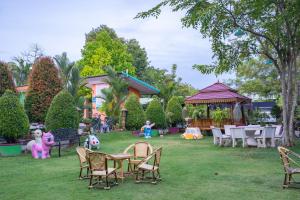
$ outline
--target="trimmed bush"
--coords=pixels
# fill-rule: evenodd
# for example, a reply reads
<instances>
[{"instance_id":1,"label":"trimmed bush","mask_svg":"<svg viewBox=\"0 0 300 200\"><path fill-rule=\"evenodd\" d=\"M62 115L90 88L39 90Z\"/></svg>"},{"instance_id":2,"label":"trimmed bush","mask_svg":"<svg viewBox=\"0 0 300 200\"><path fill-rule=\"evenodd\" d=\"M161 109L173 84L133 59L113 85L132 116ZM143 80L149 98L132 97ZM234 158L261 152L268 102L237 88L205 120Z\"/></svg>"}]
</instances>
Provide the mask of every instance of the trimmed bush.
<instances>
[{"instance_id":1,"label":"trimmed bush","mask_svg":"<svg viewBox=\"0 0 300 200\"><path fill-rule=\"evenodd\" d=\"M159 100L160 99L154 98L149 104L147 107L146 112L146 117L148 121L149 119L151 123L155 123L155 127L158 128L164 128L166 127L166 123L165 114L162 106Z\"/></svg>"},{"instance_id":2,"label":"trimmed bush","mask_svg":"<svg viewBox=\"0 0 300 200\"><path fill-rule=\"evenodd\" d=\"M62 85L61 81L58 76L58 70L55 66L53 60L49 57L40 57L33 65L32 71L29 76L29 90L26 97L25 102L25 109L29 118L30 122L44 122L47 112L52 100L57 93L62 89Z\"/></svg>"},{"instance_id":3,"label":"trimmed bush","mask_svg":"<svg viewBox=\"0 0 300 200\"><path fill-rule=\"evenodd\" d=\"M135 94L131 94L127 99L125 103L125 107L127 110L126 125L126 129L131 130L139 130L145 123L145 114L143 109L141 105L138 100L138 98Z\"/></svg>"},{"instance_id":4,"label":"trimmed bush","mask_svg":"<svg viewBox=\"0 0 300 200\"><path fill-rule=\"evenodd\" d=\"M68 92L64 90L63 90L56 95L53 100L47 113L45 123L47 130L49 130L53 131L60 128L71 128L76 129L78 128L79 120L79 115L75 105L74 99L72 95Z\"/></svg>"},{"instance_id":5,"label":"trimmed bush","mask_svg":"<svg viewBox=\"0 0 300 200\"><path fill-rule=\"evenodd\" d=\"M2 97L0 97L0 136L1 136L6 139L7 143L12 143L16 142L16 138L17 139L28 133L29 127L29 121L27 116L23 107L20 103L18 98L15 93L9 90L6 90L6 91Z\"/></svg>"},{"instance_id":6,"label":"trimmed bush","mask_svg":"<svg viewBox=\"0 0 300 200\"><path fill-rule=\"evenodd\" d=\"M2 96L5 92L8 89L16 93L15 86L12 75L11 71L8 69L8 65L5 63L1 61L0 62L0 96Z\"/></svg>"},{"instance_id":7,"label":"trimmed bush","mask_svg":"<svg viewBox=\"0 0 300 200\"><path fill-rule=\"evenodd\" d=\"M182 107L179 100L176 96L173 96L168 102L167 104L166 111L167 118L169 123L173 126L174 126L178 123L182 122Z\"/></svg>"}]
</instances>

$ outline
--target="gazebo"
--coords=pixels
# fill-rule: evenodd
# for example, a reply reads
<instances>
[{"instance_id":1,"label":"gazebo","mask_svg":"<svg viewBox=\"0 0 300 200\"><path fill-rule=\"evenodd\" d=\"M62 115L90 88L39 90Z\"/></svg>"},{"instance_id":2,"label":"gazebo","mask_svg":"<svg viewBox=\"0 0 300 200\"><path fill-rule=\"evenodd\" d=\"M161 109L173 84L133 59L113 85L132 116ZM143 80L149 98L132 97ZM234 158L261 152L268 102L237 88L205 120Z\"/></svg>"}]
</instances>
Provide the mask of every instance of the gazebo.
<instances>
[{"instance_id":1,"label":"gazebo","mask_svg":"<svg viewBox=\"0 0 300 200\"><path fill-rule=\"evenodd\" d=\"M203 105L203 104L207 106L207 119L202 119L192 120L191 126L198 127L203 130L210 130L210 126L214 126L215 125L214 121L210 117L210 110L212 107L221 106L221 105L230 108L230 118L225 120L221 124L221 128L225 124L245 125L246 122L245 117L244 109L244 105L251 103L251 99L238 93L237 91L222 83L217 82L201 90L196 94L185 99L185 104L191 104L195 106L199 105ZM239 121L235 121L233 115L234 106L238 103L241 105L242 119Z\"/></svg>"}]
</instances>

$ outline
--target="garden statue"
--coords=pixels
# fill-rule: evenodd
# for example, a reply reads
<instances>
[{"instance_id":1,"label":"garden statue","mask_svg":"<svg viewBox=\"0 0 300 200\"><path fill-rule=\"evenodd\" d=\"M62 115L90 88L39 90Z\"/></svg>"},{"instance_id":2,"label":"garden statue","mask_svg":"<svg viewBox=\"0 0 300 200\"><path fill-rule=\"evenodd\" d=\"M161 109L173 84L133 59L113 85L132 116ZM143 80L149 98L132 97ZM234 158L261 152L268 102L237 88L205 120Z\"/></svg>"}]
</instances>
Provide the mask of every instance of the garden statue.
<instances>
[{"instance_id":1,"label":"garden statue","mask_svg":"<svg viewBox=\"0 0 300 200\"><path fill-rule=\"evenodd\" d=\"M38 159L42 159L49 158L50 156L49 152L51 148L55 143L54 140L54 136L50 133L52 132L47 132L46 134L45 131L42 135L42 142L41 144L37 143L34 143L32 147L32 157Z\"/></svg>"},{"instance_id":2,"label":"garden statue","mask_svg":"<svg viewBox=\"0 0 300 200\"><path fill-rule=\"evenodd\" d=\"M40 129L36 129L33 133L35 139L30 141L30 142L27 143L26 148L27 151L32 151L32 148L33 144L38 143L38 144L42 144L42 138L41 140L42 135L42 131Z\"/></svg>"},{"instance_id":3,"label":"garden statue","mask_svg":"<svg viewBox=\"0 0 300 200\"><path fill-rule=\"evenodd\" d=\"M84 147L90 149L92 149L94 147L97 149L101 148L100 147L100 143L99 139L95 136L96 135L90 134L86 139L84 143Z\"/></svg>"},{"instance_id":4,"label":"garden statue","mask_svg":"<svg viewBox=\"0 0 300 200\"><path fill-rule=\"evenodd\" d=\"M145 125L141 128L141 131L144 132L144 136L147 140L147 138L151 138L151 129L155 124L156 123L150 124L150 122L151 121L147 120Z\"/></svg>"}]
</instances>

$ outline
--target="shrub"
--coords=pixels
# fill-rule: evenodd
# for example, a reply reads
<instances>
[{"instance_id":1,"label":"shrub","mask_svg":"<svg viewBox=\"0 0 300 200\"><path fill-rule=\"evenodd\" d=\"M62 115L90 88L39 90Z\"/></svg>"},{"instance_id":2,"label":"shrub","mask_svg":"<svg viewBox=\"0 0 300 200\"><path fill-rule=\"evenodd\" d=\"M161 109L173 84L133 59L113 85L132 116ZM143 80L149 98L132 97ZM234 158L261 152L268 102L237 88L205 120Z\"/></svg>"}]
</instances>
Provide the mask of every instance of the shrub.
<instances>
[{"instance_id":1,"label":"shrub","mask_svg":"<svg viewBox=\"0 0 300 200\"><path fill-rule=\"evenodd\" d=\"M60 128L71 128L76 129L78 128L79 120L79 115L77 110L76 109L75 103L72 95L68 92L63 90L63 91L59 92L54 98L47 113L45 123L47 130L49 130L53 131Z\"/></svg>"},{"instance_id":2,"label":"shrub","mask_svg":"<svg viewBox=\"0 0 300 200\"><path fill-rule=\"evenodd\" d=\"M29 76L29 90L26 97L25 102L25 109L28 115L30 122L44 122L47 112L52 100L57 93L62 89L61 81L58 76L58 71L54 64L53 60L49 57L42 57L36 60L34 64L31 72Z\"/></svg>"},{"instance_id":3,"label":"shrub","mask_svg":"<svg viewBox=\"0 0 300 200\"><path fill-rule=\"evenodd\" d=\"M29 127L29 121L27 116L22 105L20 103L17 96L11 91L10 90L6 90L6 91L2 97L0 97L0 136L4 137L7 141L8 143L12 143L16 141L16 139L17 139L28 133Z\"/></svg>"},{"instance_id":4,"label":"shrub","mask_svg":"<svg viewBox=\"0 0 300 200\"><path fill-rule=\"evenodd\" d=\"M144 125L145 121L145 114L143 109L141 105L138 100L137 96L133 94L131 94L127 99L125 103L125 107L127 110L126 125L126 129L131 130L137 130L141 128Z\"/></svg>"},{"instance_id":5,"label":"shrub","mask_svg":"<svg viewBox=\"0 0 300 200\"><path fill-rule=\"evenodd\" d=\"M173 126L177 124L178 123L182 122L182 107L180 103L178 98L175 96L173 96L168 102L167 104L166 111L167 118L169 123Z\"/></svg>"},{"instance_id":6,"label":"shrub","mask_svg":"<svg viewBox=\"0 0 300 200\"><path fill-rule=\"evenodd\" d=\"M15 89L15 85L13 80L12 73L9 71L8 66L6 63L0 61L0 96L2 96L5 92L8 89L14 92L16 91Z\"/></svg>"},{"instance_id":7,"label":"shrub","mask_svg":"<svg viewBox=\"0 0 300 200\"><path fill-rule=\"evenodd\" d=\"M222 121L228 118L229 118L229 112L228 108L222 109L220 107L216 107L218 108L212 112L212 117L213 121L217 123L217 126L221 127L221 125Z\"/></svg>"},{"instance_id":8,"label":"shrub","mask_svg":"<svg viewBox=\"0 0 300 200\"><path fill-rule=\"evenodd\" d=\"M159 100L160 99L154 98L149 104L146 110L146 118L152 122L150 123L155 123L155 127L160 128L164 128L166 127L166 123L165 114L162 106Z\"/></svg>"}]
</instances>

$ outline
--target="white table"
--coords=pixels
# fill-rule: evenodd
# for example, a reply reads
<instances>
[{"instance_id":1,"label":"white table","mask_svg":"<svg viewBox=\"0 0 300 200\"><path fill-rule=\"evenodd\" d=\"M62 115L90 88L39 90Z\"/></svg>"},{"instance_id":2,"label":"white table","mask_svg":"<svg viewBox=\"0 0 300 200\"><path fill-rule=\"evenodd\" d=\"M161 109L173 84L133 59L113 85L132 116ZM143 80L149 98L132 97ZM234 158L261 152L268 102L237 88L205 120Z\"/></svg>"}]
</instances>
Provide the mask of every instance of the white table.
<instances>
[{"instance_id":1,"label":"white table","mask_svg":"<svg viewBox=\"0 0 300 200\"><path fill-rule=\"evenodd\" d=\"M256 137L260 135L262 130L263 130L263 127L252 127L244 126L246 135L248 137L247 140L247 145L250 146L257 146L257 142L255 138ZM259 130L259 134L256 134L256 132L258 132Z\"/></svg>"}]
</instances>

